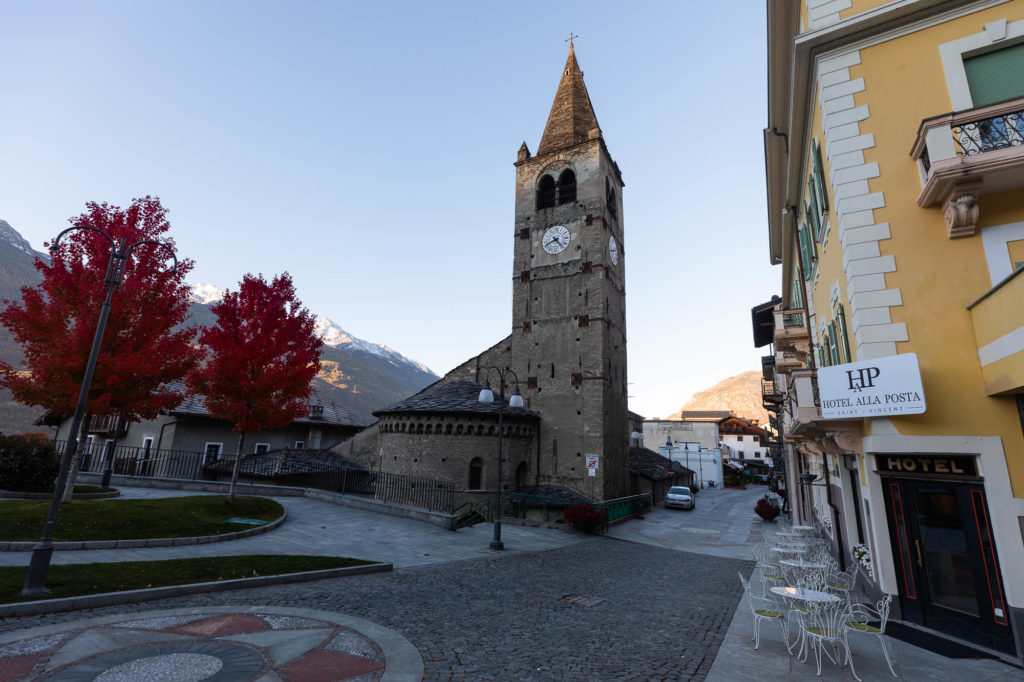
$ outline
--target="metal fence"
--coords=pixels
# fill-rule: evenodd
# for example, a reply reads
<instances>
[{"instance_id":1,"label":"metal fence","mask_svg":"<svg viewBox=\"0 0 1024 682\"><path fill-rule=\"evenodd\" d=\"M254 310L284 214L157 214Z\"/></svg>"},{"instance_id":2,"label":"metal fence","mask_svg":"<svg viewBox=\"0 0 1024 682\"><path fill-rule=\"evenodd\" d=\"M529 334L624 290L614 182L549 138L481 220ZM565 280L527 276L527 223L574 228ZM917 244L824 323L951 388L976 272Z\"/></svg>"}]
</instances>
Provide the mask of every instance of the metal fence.
<instances>
[{"instance_id":1,"label":"metal fence","mask_svg":"<svg viewBox=\"0 0 1024 682\"><path fill-rule=\"evenodd\" d=\"M239 477L246 482L310 488L353 495L435 511L451 513L454 507L455 489L453 481L343 466L322 455L317 458L301 457L301 451L288 453L274 452L242 457ZM113 473L134 477L154 477L208 481L230 479L234 463L234 457L208 458L202 452L119 446L110 454L101 446L93 446L82 453L79 470L83 472L102 473L106 467L107 458L112 454L111 467ZM55 441L57 452L62 454L67 445L67 441ZM290 454L287 466L281 466Z\"/></svg>"}]
</instances>

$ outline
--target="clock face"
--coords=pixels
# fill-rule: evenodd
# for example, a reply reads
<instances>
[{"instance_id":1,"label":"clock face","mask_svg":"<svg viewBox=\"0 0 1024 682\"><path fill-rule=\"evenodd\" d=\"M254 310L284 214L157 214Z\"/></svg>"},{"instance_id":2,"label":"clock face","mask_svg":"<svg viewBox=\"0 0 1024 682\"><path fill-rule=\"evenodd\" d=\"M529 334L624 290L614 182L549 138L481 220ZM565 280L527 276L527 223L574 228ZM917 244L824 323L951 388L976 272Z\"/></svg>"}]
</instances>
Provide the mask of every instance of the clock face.
<instances>
[{"instance_id":1,"label":"clock face","mask_svg":"<svg viewBox=\"0 0 1024 682\"><path fill-rule=\"evenodd\" d=\"M610 236L609 239L608 245L610 257L613 265L618 265L618 249L617 244L614 238Z\"/></svg>"},{"instance_id":2,"label":"clock face","mask_svg":"<svg viewBox=\"0 0 1024 682\"><path fill-rule=\"evenodd\" d=\"M545 252L552 254L559 254L568 247L571 236L568 228L562 225L556 225L547 229L542 238L542 246Z\"/></svg>"}]
</instances>

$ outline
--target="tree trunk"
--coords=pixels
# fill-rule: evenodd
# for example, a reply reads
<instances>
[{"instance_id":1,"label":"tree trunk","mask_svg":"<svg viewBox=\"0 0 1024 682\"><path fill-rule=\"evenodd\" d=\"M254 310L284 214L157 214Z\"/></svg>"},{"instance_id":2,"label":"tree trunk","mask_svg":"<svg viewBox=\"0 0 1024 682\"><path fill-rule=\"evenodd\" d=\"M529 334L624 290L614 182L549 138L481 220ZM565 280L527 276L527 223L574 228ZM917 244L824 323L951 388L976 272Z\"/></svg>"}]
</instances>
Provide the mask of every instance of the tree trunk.
<instances>
[{"instance_id":1,"label":"tree trunk","mask_svg":"<svg viewBox=\"0 0 1024 682\"><path fill-rule=\"evenodd\" d=\"M75 456L69 466L68 478L63 492L61 504L66 503L71 500L76 477L79 469L83 451L83 446L87 441L88 426L91 420L91 415L86 414L81 425L79 434L77 435L79 446L76 450ZM69 433L69 439L75 436Z\"/></svg>"},{"instance_id":2,"label":"tree trunk","mask_svg":"<svg viewBox=\"0 0 1024 682\"><path fill-rule=\"evenodd\" d=\"M232 472L231 482L229 489L229 499L234 499L236 492L236 488L240 470L240 464L242 456L246 432L242 431L239 436L237 450Z\"/></svg>"}]
</instances>

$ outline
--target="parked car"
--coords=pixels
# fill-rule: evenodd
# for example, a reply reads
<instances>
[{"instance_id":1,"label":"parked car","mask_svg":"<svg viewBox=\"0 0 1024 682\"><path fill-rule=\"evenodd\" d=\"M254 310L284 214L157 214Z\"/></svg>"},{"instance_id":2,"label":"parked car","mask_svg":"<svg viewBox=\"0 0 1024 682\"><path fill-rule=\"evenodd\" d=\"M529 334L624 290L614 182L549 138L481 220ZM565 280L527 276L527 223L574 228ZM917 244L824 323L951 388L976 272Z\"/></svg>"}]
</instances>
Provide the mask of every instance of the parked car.
<instances>
[{"instance_id":1,"label":"parked car","mask_svg":"<svg viewBox=\"0 0 1024 682\"><path fill-rule=\"evenodd\" d=\"M684 486L671 486L667 493L664 502L664 507L677 507L692 510L695 506L695 498L688 487Z\"/></svg>"}]
</instances>

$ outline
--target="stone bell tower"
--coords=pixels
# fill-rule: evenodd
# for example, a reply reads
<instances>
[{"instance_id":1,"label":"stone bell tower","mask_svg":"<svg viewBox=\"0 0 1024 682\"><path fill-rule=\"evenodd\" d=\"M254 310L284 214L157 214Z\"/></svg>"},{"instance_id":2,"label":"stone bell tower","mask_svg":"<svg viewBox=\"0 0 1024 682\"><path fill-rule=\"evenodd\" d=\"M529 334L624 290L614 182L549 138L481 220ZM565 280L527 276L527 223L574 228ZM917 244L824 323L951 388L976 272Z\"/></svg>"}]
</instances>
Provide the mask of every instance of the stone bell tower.
<instances>
[{"instance_id":1,"label":"stone bell tower","mask_svg":"<svg viewBox=\"0 0 1024 682\"><path fill-rule=\"evenodd\" d=\"M511 362L519 376L528 408L541 413L537 482L565 486L600 500L629 495L623 215L621 174L604 141L571 43L568 56L536 156L532 156L524 141L518 153L516 183ZM595 477L587 475L587 454L600 456Z\"/></svg>"}]
</instances>

